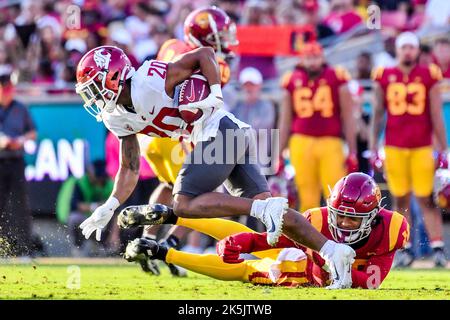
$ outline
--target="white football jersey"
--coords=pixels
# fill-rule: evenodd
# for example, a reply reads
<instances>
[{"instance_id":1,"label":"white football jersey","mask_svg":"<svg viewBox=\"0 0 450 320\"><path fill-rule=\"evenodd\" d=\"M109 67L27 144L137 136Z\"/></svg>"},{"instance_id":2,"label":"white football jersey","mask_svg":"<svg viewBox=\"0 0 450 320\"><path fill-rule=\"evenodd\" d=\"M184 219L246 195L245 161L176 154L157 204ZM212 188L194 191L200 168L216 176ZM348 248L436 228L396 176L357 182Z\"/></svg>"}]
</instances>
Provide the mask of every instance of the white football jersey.
<instances>
[{"instance_id":1,"label":"white football jersey","mask_svg":"<svg viewBox=\"0 0 450 320\"><path fill-rule=\"evenodd\" d=\"M231 114L224 110L217 110L210 116L203 121L196 123L187 133L186 128L189 127L181 117L178 108L178 102L176 98L172 98L168 96L165 90L165 83L167 71L167 63L155 60L152 60L144 62L131 78L131 94L132 102L135 113L128 111L121 105L117 105L112 113L104 112L102 116L105 126L114 134L119 137L140 133L155 137L170 137L176 139L183 133L184 138L193 143L206 140L216 135L220 120L225 116L227 116L241 127L247 127L250 126L237 119Z\"/></svg>"}]
</instances>

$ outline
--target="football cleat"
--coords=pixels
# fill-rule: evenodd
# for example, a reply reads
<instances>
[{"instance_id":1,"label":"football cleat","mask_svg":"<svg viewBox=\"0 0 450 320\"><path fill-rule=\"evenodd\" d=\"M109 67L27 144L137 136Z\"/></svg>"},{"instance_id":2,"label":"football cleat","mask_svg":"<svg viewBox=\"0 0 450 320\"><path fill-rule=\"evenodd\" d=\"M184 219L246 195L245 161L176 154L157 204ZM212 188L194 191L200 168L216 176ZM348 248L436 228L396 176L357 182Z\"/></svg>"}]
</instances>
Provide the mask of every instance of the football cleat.
<instances>
[{"instance_id":1,"label":"football cleat","mask_svg":"<svg viewBox=\"0 0 450 320\"><path fill-rule=\"evenodd\" d=\"M288 208L288 199L281 197L273 197L263 200L255 200L252 209L251 215L257 218L265 224L267 231L267 241L269 245L274 246L277 242L282 233L283 221L283 215L287 212Z\"/></svg>"},{"instance_id":2,"label":"football cleat","mask_svg":"<svg viewBox=\"0 0 450 320\"><path fill-rule=\"evenodd\" d=\"M186 277L187 275L187 271L183 268L177 266L173 264L165 262L169 269L172 275L176 277ZM164 246L170 248L177 248L179 244L178 242L179 240L172 236L170 237L173 237L168 239L170 240L163 240L159 242L159 246Z\"/></svg>"},{"instance_id":3,"label":"football cleat","mask_svg":"<svg viewBox=\"0 0 450 320\"><path fill-rule=\"evenodd\" d=\"M158 276L160 275L160 270L158 265L156 262L156 261L149 259L143 259L138 261L142 270L147 273L152 274Z\"/></svg>"},{"instance_id":4,"label":"football cleat","mask_svg":"<svg viewBox=\"0 0 450 320\"><path fill-rule=\"evenodd\" d=\"M164 205L160 204L149 204L147 205L142 205L130 206L123 209L118 216L117 223L119 227L123 229L137 226L146 225L159 225L164 223L167 219L173 213L172 209Z\"/></svg>"},{"instance_id":5,"label":"football cleat","mask_svg":"<svg viewBox=\"0 0 450 320\"><path fill-rule=\"evenodd\" d=\"M166 263L172 275L176 277L187 277L187 273L186 269L180 267L170 263Z\"/></svg>"},{"instance_id":6,"label":"football cleat","mask_svg":"<svg viewBox=\"0 0 450 320\"><path fill-rule=\"evenodd\" d=\"M409 267L411 266L415 259L414 255L411 249L410 248L406 248L397 252L394 259L393 266L395 268L404 268Z\"/></svg>"},{"instance_id":7,"label":"football cleat","mask_svg":"<svg viewBox=\"0 0 450 320\"><path fill-rule=\"evenodd\" d=\"M445 268L447 265L447 259L446 259L444 251L442 247L435 247L437 248L433 248L432 258L434 263L434 266L437 268Z\"/></svg>"},{"instance_id":8,"label":"football cleat","mask_svg":"<svg viewBox=\"0 0 450 320\"><path fill-rule=\"evenodd\" d=\"M125 250L124 259L130 262L137 262L141 263L143 261L150 259L156 255L159 250L159 246L157 242L153 240L146 238L137 238L129 242Z\"/></svg>"}]
</instances>

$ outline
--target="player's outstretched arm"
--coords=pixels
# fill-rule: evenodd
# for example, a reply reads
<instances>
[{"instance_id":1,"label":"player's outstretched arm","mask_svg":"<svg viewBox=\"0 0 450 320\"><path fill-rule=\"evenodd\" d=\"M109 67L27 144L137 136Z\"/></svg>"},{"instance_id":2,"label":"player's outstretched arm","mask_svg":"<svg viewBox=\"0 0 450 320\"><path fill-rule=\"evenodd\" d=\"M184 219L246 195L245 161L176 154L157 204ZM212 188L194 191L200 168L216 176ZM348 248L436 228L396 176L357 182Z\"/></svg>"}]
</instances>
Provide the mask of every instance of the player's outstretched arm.
<instances>
[{"instance_id":1,"label":"player's outstretched arm","mask_svg":"<svg viewBox=\"0 0 450 320\"><path fill-rule=\"evenodd\" d=\"M101 241L101 233L111 219L114 214L114 212L130 195L134 189L137 183L139 175L139 161L140 151L138 141L136 135L132 135L121 138L120 145L121 152L120 159L120 167L116 177L112 194L106 202L95 210L91 216L84 221L80 226L82 233L87 240L95 231L97 241Z\"/></svg>"},{"instance_id":2,"label":"player's outstretched arm","mask_svg":"<svg viewBox=\"0 0 450 320\"><path fill-rule=\"evenodd\" d=\"M120 203L124 203L132 193L138 181L139 176L140 158L140 150L138 141L136 135L132 135L120 138L120 166L117 174L115 180L112 196L116 198Z\"/></svg>"}]
</instances>

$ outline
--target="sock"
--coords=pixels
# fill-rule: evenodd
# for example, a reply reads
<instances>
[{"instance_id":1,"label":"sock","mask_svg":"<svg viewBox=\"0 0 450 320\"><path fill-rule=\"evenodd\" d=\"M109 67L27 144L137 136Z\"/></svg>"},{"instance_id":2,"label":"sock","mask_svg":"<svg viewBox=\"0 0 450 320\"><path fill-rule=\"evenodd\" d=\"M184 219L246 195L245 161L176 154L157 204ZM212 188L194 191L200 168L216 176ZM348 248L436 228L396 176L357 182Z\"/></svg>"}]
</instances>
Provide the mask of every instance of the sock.
<instances>
[{"instance_id":1,"label":"sock","mask_svg":"<svg viewBox=\"0 0 450 320\"><path fill-rule=\"evenodd\" d=\"M230 235L243 232L254 232L253 230L240 223L230 220L217 218L199 219L192 219L178 218L177 225L189 228L194 230L208 235L216 239L216 240L220 240Z\"/></svg>"},{"instance_id":2,"label":"sock","mask_svg":"<svg viewBox=\"0 0 450 320\"><path fill-rule=\"evenodd\" d=\"M444 242L441 240L433 240L432 242L431 240L430 247L434 250L443 250L444 246Z\"/></svg>"},{"instance_id":3,"label":"sock","mask_svg":"<svg viewBox=\"0 0 450 320\"><path fill-rule=\"evenodd\" d=\"M166 262L171 263L197 273L209 276L210 277L221 280L234 281L248 281L246 277L247 263L231 264L223 262L219 256L215 255L195 254L178 251L172 248L170 248L166 257Z\"/></svg>"},{"instance_id":4,"label":"sock","mask_svg":"<svg viewBox=\"0 0 450 320\"><path fill-rule=\"evenodd\" d=\"M166 257L169 249L165 246L164 245L160 245L158 246L158 250L152 257L152 258L164 261L166 261Z\"/></svg>"},{"instance_id":5,"label":"sock","mask_svg":"<svg viewBox=\"0 0 450 320\"><path fill-rule=\"evenodd\" d=\"M264 211L266 207L267 203L267 201L258 199L253 201L251 209L250 216L252 216L259 219Z\"/></svg>"},{"instance_id":6,"label":"sock","mask_svg":"<svg viewBox=\"0 0 450 320\"><path fill-rule=\"evenodd\" d=\"M169 236L161 241L163 243L165 243L171 248L179 249L179 246L180 242L179 238L174 235L169 235Z\"/></svg>"}]
</instances>

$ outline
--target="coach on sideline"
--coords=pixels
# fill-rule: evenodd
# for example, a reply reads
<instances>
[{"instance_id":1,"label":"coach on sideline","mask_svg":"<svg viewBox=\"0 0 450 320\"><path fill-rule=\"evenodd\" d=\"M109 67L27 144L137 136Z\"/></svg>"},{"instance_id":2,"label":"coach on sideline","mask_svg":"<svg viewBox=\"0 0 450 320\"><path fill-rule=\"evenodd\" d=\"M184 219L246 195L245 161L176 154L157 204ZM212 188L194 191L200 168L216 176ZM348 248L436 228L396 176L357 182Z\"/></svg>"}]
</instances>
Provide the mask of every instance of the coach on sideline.
<instances>
[{"instance_id":1,"label":"coach on sideline","mask_svg":"<svg viewBox=\"0 0 450 320\"><path fill-rule=\"evenodd\" d=\"M31 217L26 190L26 183L24 173L25 166L24 161L24 142L28 140L36 140L36 134L35 127L27 108L21 103L14 99L15 91L15 87L11 80L11 74L12 68L8 65L0 65L0 256L27 256L30 254L29 249L31 229Z\"/></svg>"}]
</instances>

